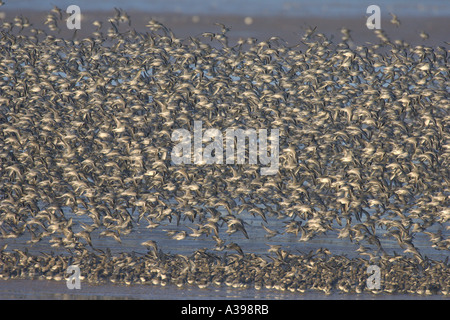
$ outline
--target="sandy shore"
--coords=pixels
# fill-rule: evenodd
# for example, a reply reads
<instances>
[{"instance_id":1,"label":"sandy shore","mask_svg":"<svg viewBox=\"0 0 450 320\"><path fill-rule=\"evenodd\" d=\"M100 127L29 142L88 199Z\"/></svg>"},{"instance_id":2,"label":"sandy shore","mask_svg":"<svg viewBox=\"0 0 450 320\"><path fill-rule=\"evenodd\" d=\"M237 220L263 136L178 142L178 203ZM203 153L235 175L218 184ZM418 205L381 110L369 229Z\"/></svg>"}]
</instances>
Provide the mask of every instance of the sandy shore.
<instances>
[{"instance_id":1,"label":"sandy shore","mask_svg":"<svg viewBox=\"0 0 450 320\"><path fill-rule=\"evenodd\" d=\"M197 16L178 14L156 14L137 12L128 12L131 19L131 26L142 33L148 30L145 26L151 18L161 22L173 31L178 38L185 38L191 36L196 36L204 32L220 32L220 27L213 24L217 22L222 23L231 28L228 34L231 44L241 38L253 37L261 41L265 40L273 36L279 36L292 45L298 44L304 34L309 27L317 27L316 31L340 41L342 35L340 31L342 27L350 28L352 39L355 44L363 45L367 42L373 43L378 41L373 32L366 27L366 17L338 17L334 18L322 17L314 17L300 18L276 16L262 17L254 16L249 19L245 20L246 16L228 15L217 16L219 15ZM400 17L401 25L397 27L390 23L390 16L382 18L381 27L392 39L402 39L413 45L445 45L444 41L450 41L448 34L450 27L450 19L446 17ZM97 28L91 24L96 20L103 21L102 31L106 32L111 26L108 21L108 17L114 16L114 10L107 12L83 12L81 27L77 34L79 38L87 36ZM22 11L18 12L4 11L4 21L13 21L14 17L21 15L28 18L33 26L48 29L44 23L47 12ZM72 36L73 32L67 29L64 20L60 22L61 35ZM426 40L421 39L419 35L423 31L431 36ZM128 23L123 23L120 27L120 31L127 31Z\"/></svg>"}]
</instances>

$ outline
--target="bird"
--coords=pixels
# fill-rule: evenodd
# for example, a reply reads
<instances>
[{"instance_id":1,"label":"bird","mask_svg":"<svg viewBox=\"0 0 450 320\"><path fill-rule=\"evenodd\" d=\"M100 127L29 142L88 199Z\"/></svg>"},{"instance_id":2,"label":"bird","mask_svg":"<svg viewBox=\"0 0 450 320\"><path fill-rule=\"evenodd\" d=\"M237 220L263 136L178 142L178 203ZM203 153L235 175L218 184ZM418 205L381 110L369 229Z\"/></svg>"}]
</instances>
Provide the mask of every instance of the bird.
<instances>
[{"instance_id":1,"label":"bird","mask_svg":"<svg viewBox=\"0 0 450 320\"><path fill-rule=\"evenodd\" d=\"M141 245L146 247L151 248L155 251L153 252L158 252L158 247L156 242L152 240L148 240L146 241L141 243Z\"/></svg>"},{"instance_id":2,"label":"bird","mask_svg":"<svg viewBox=\"0 0 450 320\"><path fill-rule=\"evenodd\" d=\"M392 16L392 20L391 18L390 22L397 27L399 27L401 24L401 22L395 14L391 13L389 14Z\"/></svg>"},{"instance_id":3,"label":"bird","mask_svg":"<svg viewBox=\"0 0 450 320\"><path fill-rule=\"evenodd\" d=\"M270 248L266 251L270 252L268 253L273 252L278 252L282 247L282 245L279 245L267 244Z\"/></svg>"},{"instance_id":4,"label":"bird","mask_svg":"<svg viewBox=\"0 0 450 320\"><path fill-rule=\"evenodd\" d=\"M177 233L172 236L172 239L179 240L177 241L185 239L187 235L187 232L183 230L184 231L181 231Z\"/></svg>"},{"instance_id":5,"label":"bird","mask_svg":"<svg viewBox=\"0 0 450 320\"><path fill-rule=\"evenodd\" d=\"M428 34L423 31L422 30L419 34L421 38L421 39L426 40L429 38L429 34Z\"/></svg>"},{"instance_id":6,"label":"bird","mask_svg":"<svg viewBox=\"0 0 450 320\"><path fill-rule=\"evenodd\" d=\"M237 251L242 257L244 255L244 253L240 246L237 244L233 242L230 243L225 246L225 248Z\"/></svg>"},{"instance_id":7,"label":"bird","mask_svg":"<svg viewBox=\"0 0 450 320\"><path fill-rule=\"evenodd\" d=\"M264 235L268 238L271 238L279 234L281 234L276 230L272 230L267 227L262 223L261 224L262 228L266 231L266 235Z\"/></svg>"},{"instance_id":8,"label":"bird","mask_svg":"<svg viewBox=\"0 0 450 320\"><path fill-rule=\"evenodd\" d=\"M364 293L367 265L377 263L383 271L383 285L379 292L405 294L448 294L446 250L450 247L447 185L450 181L444 169L449 154L448 107L448 50L427 40L433 36L420 30L418 44L391 37L388 31L375 30L376 42L359 45L349 28L340 28L341 40L326 36L318 26L309 28L296 46L274 36L267 39L243 38L230 47L230 28L220 23L218 33L205 31L182 39L161 21L150 20L144 33L132 27L132 16L117 7L109 19L96 18L85 38L76 33L66 36L61 27L63 12L56 7L43 16L44 27L23 15L3 23L0 56L0 205L1 279L43 279L63 281L68 265L81 265L86 282L97 284L110 282L123 285L143 284L209 287L218 286L267 288L295 293L305 291ZM213 131L226 138L227 129L247 132L245 139L235 139L236 157L227 157L226 141L204 138ZM193 157L208 152L216 156L223 152L222 163L193 163ZM175 132L183 132L183 163L175 163ZM334 250L346 241L356 246L353 254L346 256L351 249ZM393 13L391 23L400 26L399 18ZM436 251L437 259L430 259L428 250ZM264 233L264 248L256 245ZM271 164L277 169L263 174ZM114 248L104 249L115 239Z\"/></svg>"}]
</instances>

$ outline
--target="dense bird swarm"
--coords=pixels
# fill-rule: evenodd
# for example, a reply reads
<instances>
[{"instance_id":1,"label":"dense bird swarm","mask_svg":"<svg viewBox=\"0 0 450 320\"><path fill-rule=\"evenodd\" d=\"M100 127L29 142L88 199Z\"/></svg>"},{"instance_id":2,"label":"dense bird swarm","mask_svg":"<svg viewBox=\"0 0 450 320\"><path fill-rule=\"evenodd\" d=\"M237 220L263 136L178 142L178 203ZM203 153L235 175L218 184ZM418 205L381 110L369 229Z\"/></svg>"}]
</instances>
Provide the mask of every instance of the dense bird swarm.
<instances>
[{"instance_id":1,"label":"dense bird swarm","mask_svg":"<svg viewBox=\"0 0 450 320\"><path fill-rule=\"evenodd\" d=\"M229 46L225 29L181 40L159 22L149 21L147 33L124 29L124 17L117 15L85 40L66 40L55 32L34 29L21 18L2 25L0 44L0 240L28 236L30 246L45 240L67 252L56 256L49 251L38 255L5 247L0 252L0 273L3 278L63 278L68 264L79 263L84 278L94 283L105 281L206 286L210 285L251 286L302 291L310 289L363 292L369 263L380 265L383 276L380 291L448 294L450 286L448 261L432 261L415 246L417 236L425 236L431 248L449 253L449 210L450 148L449 51L443 47L410 46L402 41L392 41L382 32L376 30L380 43L358 47L350 46L347 38L335 43L311 29L298 46L289 46L276 36L266 41L246 39ZM203 120L203 128L280 129L279 168L277 175L260 176L260 164L175 165L171 160L172 132L177 129L193 130L194 120ZM253 215L267 232L267 243L288 232L302 242L329 232L359 245L360 259L333 255L326 248L303 255L272 244L266 256L243 251L238 242L229 240L231 234L251 235L244 217ZM189 255L164 253L151 236L151 231L173 221L179 226L168 235L181 241L194 237L215 240L215 250L198 250ZM130 253L116 255L95 248L93 232L120 242L139 224L148 225L149 239L142 244L149 252L143 256ZM56 30L57 12L51 12L47 22L51 30ZM282 221L285 228L273 229L273 216ZM385 245L398 246L394 254Z\"/></svg>"}]
</instances>

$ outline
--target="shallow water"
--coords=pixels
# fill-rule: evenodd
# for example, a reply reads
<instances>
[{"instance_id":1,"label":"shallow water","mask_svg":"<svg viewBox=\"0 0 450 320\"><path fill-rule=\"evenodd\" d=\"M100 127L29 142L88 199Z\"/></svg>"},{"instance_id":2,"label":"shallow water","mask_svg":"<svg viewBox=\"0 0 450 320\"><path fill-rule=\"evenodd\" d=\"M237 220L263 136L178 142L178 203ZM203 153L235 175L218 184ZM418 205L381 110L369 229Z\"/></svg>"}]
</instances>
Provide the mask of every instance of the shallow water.
<instances>
[{"instance_id":1,"label":"shallow water","mask_svg":"<svg viewBox=\"0 0 450 320\"><path fill-rule=\"evenodd\" d=\"M139 285L127 286L122 286L110 284L104 285L90 285L82 283L80 290L68 290L65 281L23 280L0 280L0 299L18 299L37 300L46 299L69 300L95 300L116 299L125 300L129 299L138 300L142 299L149 300L259 300L319 300L323 299L344 300L405 300L414 299L437 300L448 300L449 298L442 295L438 295L388 294L372 294L368 293L356 294L332 293L328 295L313 291L302 293L281 292L276 290L263 289L259 290L252 289L232 289L225 287L214 287L202 289L195 287L178 288L172 285L164 286Z\"/></svg>"},{"instance_id":2,"label":"shallow water","mask_svg":"<svg viewBox=\"0 0 450 320\"><path fill-rule=\"evenodd\" d=\"M369 293L355 294L345 294L341 292L333 292L329 295L310 290L305 293L263 289L258 291L252 287L247 289L236 289L225 286L217 287L213 286L203 289L192 286L180 288L170 284L166 286L152 285L134 285L130 286L109 284L94 285L82 283L82 290L68 290L65 281L29 280L0 280L0 299L164 299L187 300L205 299L209 300L220 299L282 300L305 299L409 299L446 299L445 295L437 295L425 296L406 294L373 294ZM246 253L250 252L265 256L269 256L267 243L282 245L284 249L296 254L314 251L320 248L328 248L333 255L344 255L350 258L358 257L358 245L346 239L337 239L337 231L333 230L318 236L306 242L298 242L299 237L291 234L280 234L270 239L266 237L266 233L260 225L261 220L247 213L243 212L239 217L248 223L247 230L250 239L246 239L240 232L229 235L225 233L226 225L220 229L221 238L229 242L237 242ZM198 238L187 237L181 241L171 239L167 234L167 230L183 230L190 231L188 227L193 225L188 221L181 221L178 227L175 221L162 225L154 229L148 229L145 222L137 223L130 234L122 237L122 244L110 238L98 238L99 230L91 233L92 239L95 249L105 250L109 249L112 254L129 253L134 252L139 255L146 255L147 249L140 244L147 240L151 239L157 242L160 249L167 253L189 255L201 248L207 248L210 252L214 252L215 241L210 237L203 236ZM47 253L52 252L66 255L67 251L54 247L46 240L33 245L26 244L30 237L26 235L15 239L8 239L1 241L8 243L7 251L16 249L25 250L32 254ZM442 261L448 256L447 252L431 249L428 239L424 236L416 238L415 245L425 257ZM395 240L383 240L383 229L378 229L378 234L387 253L402 253L403 249L399 247ZM283 230L284 226L283 220L268 216L268 225L273 229ZM66 212L67 216L77 218L79 223L87 223L91 220L84 216L80 217ZM438 228L434 225L431 229Z\"/></svg>"},{"instance_id":3,"label":"shallow water","mask_svg":"<svg viewBox=\"0 0 450 320\"><path fill-rule=\"evenodd\" d=\"M238 217L244 220L249 240L239 231L232 234L226 234L227 226L224 222L219 229L220 238L226 241L226 243L234 242L239 244L244 252L261 255L268 254L269 245L282 245L282 248L296 254L303 254L323 248L329 249L333 255L344 255L350 258L359 257L358 251L359 245L347 238L343 239L338 238L338 231L343 227L334 222L332 230L317 235L306 242L299 240L301 236L284 232L285 224L292 220L288 218L280 219L274 216L267 215L267 226L273 230L279 230L279 234L269 239L266 232L261 225L262 221L260 217L255 217L244 210ZM98 229L91 232L93 247L104 251L108 249L114 254L123 252L128 253L146 254L148 249L140 244L150 239L157 242L159 248L165 253L189 255L201 248L205 248L214 252L215 242L211 236L203 235L197 238L189 236L191 232L190 228L196 228L196 224L187 220L181 220L178 226L174 218L171 223L166 220L155 228L147 228L148 224L145 220L138 221L137 217L134 217L136 221L130 234L121 236L121 244L110 237L102 237L98 236L104 229ZM2 243L8 244L7 252L15 249L26 250L31 254L38 254L42 252L67 253L64 249L53 247L48 238L34 244L27 243L30 239L31 234L27 233L20 237L11 239L3 239ZM415 247L420 251L422 255L434 260L445 260L449 252L432 248L428 236L421 233L416 233L414 241ZM375 232L387 254L399 253L400 255L403 251L395 239L384 237L385 230L378 227ZM75 233L83 230L81 225L93 222L87 215L78 216L69 210L63 210L66 218L74 220L73 232ZM187 237L181 241L173 239L167 233L173 231L179 232L183 230L187 232ZM426 230L430 232L436 232L440 228L445 238L449 232L445 227L437 223ZM221 213L225 216L225 210Z\"/></svg>"}]
</instances>

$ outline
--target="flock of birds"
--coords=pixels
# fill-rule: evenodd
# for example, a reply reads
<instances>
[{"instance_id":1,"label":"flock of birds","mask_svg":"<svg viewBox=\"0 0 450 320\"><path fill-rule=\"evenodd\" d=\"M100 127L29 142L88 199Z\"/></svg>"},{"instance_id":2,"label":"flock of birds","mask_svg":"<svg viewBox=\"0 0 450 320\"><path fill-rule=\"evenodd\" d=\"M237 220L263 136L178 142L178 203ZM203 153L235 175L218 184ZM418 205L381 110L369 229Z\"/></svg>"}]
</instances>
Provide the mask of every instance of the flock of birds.
<instances>
[{"instance_id":1,"label":"flock of birds","mask_svg":"<svg viewBox=\"0 0 450 320\"><path fill-rule=\"evenodd\" d=\"M106 23L94 22L99 29L83 40L59 38L56 22L62 19L61 11L53 9L47 20L50 31L35 29L23 16L2 24L0 39L0 235L0 242L27 236L29 246L47 240L51 249L36 256L23 249L0 248L0 277L63 279L68 265L78 263L84 278L91 282L144 283L206 286L210 284L298 291L309 290L364 292L367 266L375 263L383 267L382 292L449 294L450 269L447 261L435 261L422 254L415 244L417 236L426 236L430 247L448 254L450 247L450 148L449 51L444 47L412 46L400 40L391 40L382 30L375 30L379 43L362 46L349 46L349 30L343 29L344 39L336 43L311 28L297 46L290 46L277 36L262 42L252 38L240 40L233 46L228 43L227 28L181 40L159 22L150 20L147 33L123 27L130 18L120 10ZM172 131L183 128L192 132L194 121L203 120L203 128L280 129L279 169L277 175L261 176L257 164L174 165L171 161ZM288 251L283 246L270 243L283 233L298 238L298 245L333 231L340 238L359 245L359 259L333 254L325 248L307 254ZM177 228L167 231L169 237L181 241L188 238L215 241L215 250L198 249L190 255L164 253L151 232L175 221ZM138 224L147 226L149 238L141 244L148 252L115 254L95 247L106 236L119 244ZM253 226L244 219L250 215L263 227L269 247L267 256L244 251L230 236L236 233L247 239ZM277 230L270 223L275 216L285 227ZM51 253L54 248L66 250L62 255ZM387 250L396 245L402 253Z\"/></svg>"}]
</instances>

